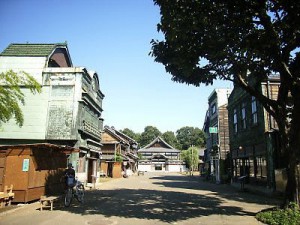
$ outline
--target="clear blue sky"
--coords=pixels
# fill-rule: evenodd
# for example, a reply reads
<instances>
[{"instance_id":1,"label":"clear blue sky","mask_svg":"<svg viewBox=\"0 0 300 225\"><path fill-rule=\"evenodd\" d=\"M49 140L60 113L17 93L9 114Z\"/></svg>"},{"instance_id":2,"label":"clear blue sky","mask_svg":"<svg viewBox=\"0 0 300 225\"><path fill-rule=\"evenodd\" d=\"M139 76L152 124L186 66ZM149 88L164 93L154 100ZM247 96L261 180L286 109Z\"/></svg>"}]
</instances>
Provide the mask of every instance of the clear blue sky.
<instances>
[{"instance_id":1,"label":"clear blue sky","mask_svg":"<svg viewBox=\"0 0 300 225\"><path fill-rule=\"evenodd\" d=\"M231 86L221 82L216 82L214 86L205 86L197 87L171 82L171 76L165 72L163 65L155 62L153 58L147 55L151 49L150 40L155 39L163 40L163 36L157 32L156 26L160 19L159 8L153 4L152 0L0 0L0 49L1 53L10 43L54 43L67 41L70 53L74 66L83 66L90 70L97 70L100 80L100 87L105 96L103 104L104 125L114 126L118 129L129 128L136 132L142 132L147 125L156 126L161 132L170 131L174 132L184 126L190 126L202 128L205 115L208 106L207 99L214 88L222 88Z\"/></svg>"}]
</instances>

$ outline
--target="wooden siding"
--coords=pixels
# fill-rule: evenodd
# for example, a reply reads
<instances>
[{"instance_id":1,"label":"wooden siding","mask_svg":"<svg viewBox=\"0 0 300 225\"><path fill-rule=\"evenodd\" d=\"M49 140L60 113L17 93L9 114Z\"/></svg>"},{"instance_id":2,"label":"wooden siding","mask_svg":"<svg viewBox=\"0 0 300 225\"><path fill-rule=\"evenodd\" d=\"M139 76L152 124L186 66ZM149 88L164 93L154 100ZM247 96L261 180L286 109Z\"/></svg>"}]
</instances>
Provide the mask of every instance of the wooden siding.
<instances>
[{"instance_id":1,"label":"wooden siding","mask_svg":"<svg viewBox=\"0 0 300 225\"><path fill-rule=\"evenodd\" d=\"M114 137L106 132L103 132L102 135L102 142L105 143L111 142L110 143L118 142L118 140Z\"/></svg>"},{"instance_id":2,"label":"wooden siding","mask_svg":"<svg viewBox=\"0 0 300 225\"><path fill-rule=\"evenodd\" d=\"M220 151L221 155L221 159L225 159L226 157L227 152L229 152L229 132L228 121L228 117L227 104L220 107L219 106L218 113L219 126L218 128Z\"/></svg>"},{"instance_id":3,"label":"wooden siding","mask_svg":"<svg viewBox=\"0 0 300 225\"><path fill-rule=\"evenodd\" d=\"M1 149L0 160L0 192L5 185L13 185L13 191L15 194L14 202L26 202L39 199L41 195L59 193L63 190L63 183L60 181L67 163L67 156L61 151L45 147L41 148L33 147L34 146L28 147L24 146L20 147L15 147L13 146L7 149ZM24 159L30 160L28 170L23 171L23 167Z\"/></svg>"},{"instance_id":4,"label":"wooden siding","mask_svg":"<svg viewBox=\"0 0 300 225\"><path fill-rule=\"evenodd\" d=\"M233 156L239 157L234 151L238 152L239 147L245 148L249 147L253 149L257 149L257 153L262 154L266 154L266 148L261 146L266 146L265 132L270 130L270 128L277 128L277 125L273 118L269 116L269 115L260 103L257 100L257 124L252 124L251 96L240 88L235 88L229 98L228 105L229 126L230 146ZM278 80L276 81L267 83L263 83L258 91L269 97L273 99L277 99L279 84ZM241 111L242 103L245 103L246 115L246 130L241 127L242 122L241 117ZM238 126L238 131L236 134L234 131L233 118L234 113L233 112L235 108L237 110Z\"/></svg>"}]
</instances>

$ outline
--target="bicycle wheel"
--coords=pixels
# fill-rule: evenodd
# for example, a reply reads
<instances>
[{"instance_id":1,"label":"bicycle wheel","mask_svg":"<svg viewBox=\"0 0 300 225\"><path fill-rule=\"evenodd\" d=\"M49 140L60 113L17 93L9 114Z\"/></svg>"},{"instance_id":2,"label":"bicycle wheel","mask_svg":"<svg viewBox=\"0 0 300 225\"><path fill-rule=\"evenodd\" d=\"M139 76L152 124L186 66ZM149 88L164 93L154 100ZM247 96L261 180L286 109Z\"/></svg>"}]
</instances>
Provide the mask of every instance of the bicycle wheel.
<instances>
[{"instance_id":1,"label":"bicycle wheel","mask_svg":"<svg viewBox=\"0 0 300 225\"><path fill-rule=\"evenodd\" d=\"M70 206L71 202L72 202L73 192L72 188L68 188L66 191L65 197L64 200L64 204L66 207Z\"/></svg>"},{"instance_id":2,"label":"bicycle wheel","mask_svg":"<svg viewBox=\"0 0 300 225\"><path fill-rule=\"evenodd\" d=\"M76 187L77 191L77 196L76 194L77 200L82 203L83 203L84 199L84 186L81 184Z\"/></svg>"}]
</instances>

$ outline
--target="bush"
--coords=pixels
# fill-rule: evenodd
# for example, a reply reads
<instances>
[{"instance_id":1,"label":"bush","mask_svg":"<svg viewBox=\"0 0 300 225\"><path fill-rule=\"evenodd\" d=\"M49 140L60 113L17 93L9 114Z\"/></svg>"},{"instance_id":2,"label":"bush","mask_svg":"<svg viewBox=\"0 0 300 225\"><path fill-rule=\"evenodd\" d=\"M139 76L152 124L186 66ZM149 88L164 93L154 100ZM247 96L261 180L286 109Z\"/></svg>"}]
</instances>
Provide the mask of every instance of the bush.
<instances>
[{"instance_id":1,"label":"bush","mask_svg":"<svg viewBox=\"0 0 300 225\"><path fill-rule=\"evenodd\" d=\"M299 206L295 203L290 203L288 207L285 209L280 209L278 208L266 211L261 212L256 215L256 219L257 219L262 222L271 225L299 225L300 223L300 211Z\"/></svg>"}]
</instances>

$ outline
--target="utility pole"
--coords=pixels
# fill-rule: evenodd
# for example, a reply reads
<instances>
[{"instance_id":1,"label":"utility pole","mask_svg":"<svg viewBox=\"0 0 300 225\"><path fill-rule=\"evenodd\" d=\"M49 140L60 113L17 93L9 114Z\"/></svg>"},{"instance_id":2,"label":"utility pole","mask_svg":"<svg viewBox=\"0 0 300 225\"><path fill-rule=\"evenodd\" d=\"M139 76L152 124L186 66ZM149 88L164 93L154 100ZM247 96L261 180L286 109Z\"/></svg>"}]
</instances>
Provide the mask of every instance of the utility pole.
<instances>
[{"instance_id":1,"label":"utility pole","mask_svg":"<svg viewBox=\"0 0 300 225\"><path fill-rule=\"evenodd\" d=\"M193 176L194 163L193 154L193 146L192 144L192 148L191 151L192 149L192 153L191 156L192 154L191 160L192 158L191 163L191 175Z\"/></svg>"}]
</instances>

